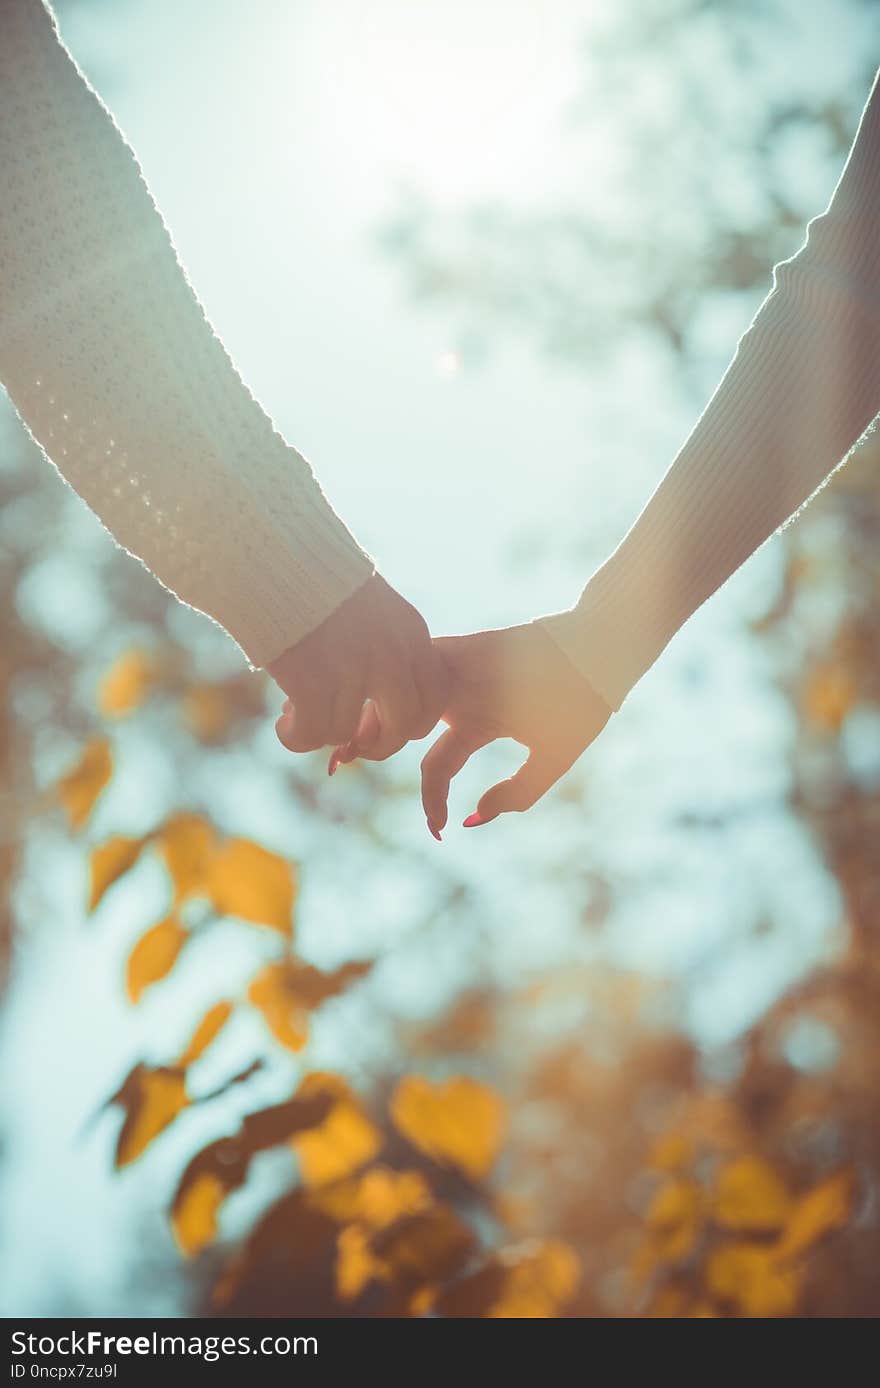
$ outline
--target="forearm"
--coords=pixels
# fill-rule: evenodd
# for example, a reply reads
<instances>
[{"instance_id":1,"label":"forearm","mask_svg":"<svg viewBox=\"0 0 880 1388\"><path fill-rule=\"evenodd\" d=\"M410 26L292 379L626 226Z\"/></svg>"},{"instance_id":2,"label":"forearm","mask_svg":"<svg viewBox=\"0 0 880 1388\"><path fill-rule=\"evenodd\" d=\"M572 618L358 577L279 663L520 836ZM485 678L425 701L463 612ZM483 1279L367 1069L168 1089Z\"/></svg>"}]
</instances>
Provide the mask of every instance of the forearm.
<instances>
[{"instance_id":1,"label":"forearm","mask_svg":"<svg viewBox=\"0 0 880 1388\"><path fill-rule=\"evenodd\" d=\"M876 84L849 161L827 212L810 225L807 243L794 259L776 268L774 288L741 343L727 373L694 430L627 537L588 584L575 610L544 620L549 632L613 708L618 705L685 620L772 534L804 504L853 447L880 409L880 106Z\"/></svg>"},{"instance_id":2,"label":"forearm","mask_svg":"<svg viewBox=\"0 0 880 1388\"><path fill-rule=\"evenodd\" d=\"M3 0L0 10L0 379L37 442L123 546L134 553L181 599L206 612L229 630L255 664L266 664L318 625L368 578L374 567L327 503L306 461L288 446L244 385L208 322L185 275L131 150L57 38L52 21L38 0Z\"/></svg>"}]
</instances>

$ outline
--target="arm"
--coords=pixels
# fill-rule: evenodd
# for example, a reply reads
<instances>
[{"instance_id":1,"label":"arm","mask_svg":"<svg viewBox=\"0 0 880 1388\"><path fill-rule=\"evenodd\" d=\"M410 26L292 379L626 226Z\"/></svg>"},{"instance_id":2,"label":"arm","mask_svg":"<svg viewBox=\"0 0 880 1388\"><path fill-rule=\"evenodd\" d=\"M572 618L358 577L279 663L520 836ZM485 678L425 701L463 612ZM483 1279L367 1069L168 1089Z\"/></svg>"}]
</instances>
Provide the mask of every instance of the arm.
<instances>
[{"instance_id":1,"label":"arm","mask_svg":"<svg viewBox=\"0 0 880 1388\"><path fill-rule=\"evenodd\" d=\"M809 498L848 453L880 410L880 87L876 79L849 159L827 211L810 225L803 249L775 270L774 285L701 419L630 532L589 583L574 609L521 626L438 641L452 677L452 695L443 716L449 726L422 763L423 802L430 829L438 836L446 822L449 782L476 750L498 737L512 737L529 748L529 758L513 777L487 790L465 827L487 823L499 814L531 807L577 759L688 616Z\"/></svg>"},{"instance_id":2,"label":"arm","mask_svg":"<svg viewBox=\"0 0 880 1388\"><path fill-rule=\"evenodd\" d=\"M130 148L60 41L51 16L38 0L2 0L0 7L0 378L29 430L70 485L88 502L121 545L135 554L183 601L209 614L233 635L254 665L267 665L311 632L370 579L374 566L332 510L306 461L284 440L242 382L196 299Z\"/></svg>"},{"instance_id":3,"label":"arm","mask_svg":"<svg viewBox=\"0 0 880 1388\"><path fill-rule=\"evenodd\" d=\"M802 507L849 452L880 410L880 85L876 79L848 160L827 211L810 224L806 242L796 257L776 267L773 289L740 343L735 358L690 437L621 545L588 583L575 609L543 620L541 624L610 706L616 709L681 625L762 543Z\"/></svg>"}]
</instances>

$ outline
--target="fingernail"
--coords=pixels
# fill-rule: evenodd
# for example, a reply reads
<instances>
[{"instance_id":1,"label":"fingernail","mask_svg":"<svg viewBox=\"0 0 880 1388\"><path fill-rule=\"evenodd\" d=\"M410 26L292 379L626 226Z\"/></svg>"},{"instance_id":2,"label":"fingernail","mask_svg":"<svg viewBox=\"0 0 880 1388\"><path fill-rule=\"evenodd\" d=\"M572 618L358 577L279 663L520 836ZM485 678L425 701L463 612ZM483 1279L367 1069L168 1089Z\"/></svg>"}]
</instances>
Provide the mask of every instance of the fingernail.
<instances>
[{"instance_id":1,"label":"fingernail","mask_svg":"<svg viewBox=\"0 0 880 1388\"><path fill-rule=\"evenodd\" d=\"M328 765L328 776L332 777L335 773L340 763L340 757L338 749L331 755Z\"/></svg>"},{"instance_id":2,"label":"fingernail","mask_svg":"<svg viewBox=\"0 0 880 1388\"><path fill-rule=\"evenodd\" d=\"M478 811L475 811L466 818L463 822L463 827L467 828L480 826L485 822L480 815Z\"/></svg>"},{"instance_id":3,"label":"fingernail","mask_svg":"<svg viewBox=\"0 0 880 1388\"><path fill-rule=\"evenodd\" d=\"M442 842L441 833L433 823L432 823L430 819L426 821L430 832L438 842Z\"/></svg>"}]
</instances>

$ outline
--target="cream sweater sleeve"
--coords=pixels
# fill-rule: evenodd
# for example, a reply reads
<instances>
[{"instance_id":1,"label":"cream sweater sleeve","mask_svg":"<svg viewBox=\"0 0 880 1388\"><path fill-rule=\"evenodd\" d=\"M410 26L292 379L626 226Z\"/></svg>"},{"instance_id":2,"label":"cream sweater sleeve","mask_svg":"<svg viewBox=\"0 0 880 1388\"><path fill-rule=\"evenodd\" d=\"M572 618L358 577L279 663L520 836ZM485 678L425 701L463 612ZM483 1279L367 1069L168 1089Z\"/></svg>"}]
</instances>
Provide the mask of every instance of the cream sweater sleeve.
<instances>
[{"instance_id":1,"label":"cream sweater sleeve","mask_svg":"<svg viewBox=\"0 0 880 1388\"><path fill-rule=\"evenodd\" d=\"M131 149L59 40L52 17L39 0L0 0L0 379L33 436L72 487L89 503L120 544L140 558L179 598L211 616L231 633L254 665L265 665L314 628L371 575L374 567L325 499L307 462L285 442L241 380L188 283Z\"/></svg>"},{"instance_id":2,"label":"cream sweater sleeve","mask_svg":"<svg viewBox=\"0 0 880 1388\"><path fill-rule=\"evenodd\" d=\"M847 163L827 211L810 224L805 244L794 258L776 267L773 288L738 347L737 354L694 430L629 533L591 580L573 610L540 621L612 709L617 707L685 620L774 532L804 504L853 447L880 411L880 90L877 77Z\"/></svg>"}]
</instances>

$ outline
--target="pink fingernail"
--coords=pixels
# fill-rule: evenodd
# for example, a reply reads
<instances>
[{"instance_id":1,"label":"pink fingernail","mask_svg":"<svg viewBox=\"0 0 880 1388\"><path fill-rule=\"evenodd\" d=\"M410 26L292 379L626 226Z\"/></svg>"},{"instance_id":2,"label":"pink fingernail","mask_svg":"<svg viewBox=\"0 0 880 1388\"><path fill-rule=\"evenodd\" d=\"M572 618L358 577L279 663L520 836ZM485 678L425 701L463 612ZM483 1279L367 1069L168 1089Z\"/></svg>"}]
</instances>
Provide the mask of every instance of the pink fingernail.
<instances>
[{"instance_id":1,"label":"pink fingernail","mask_svg":"<svg viewBox=\"0 0 880 1388\"><path fill-rule=\"evenodd\" d=\"M427 825L431 833L438 842L442 842L441 833L431 821L427 820Z\"/></svg>"},{"instance_id":2,"label":"pink fingernail","mask_svg":"<svg viewBox=\"0 0 880 1388\"><path fill-rule=\"evenodd\" d=\"M332 754L328 764L328 776L332 777L335 773L340 763L340 756L338 750Z\"/></svg>"},{"instance_id":3,"label":"pink fingernail","mask_svg":"<svg viewBox=\"0 0 880 1388\"><path fill-rule=\"evenodd\" d=\"M478 811L475 811L463 821L463 827L467 828L480 826L485 822L480 815Z\"/></svg>"}]
</instances>

